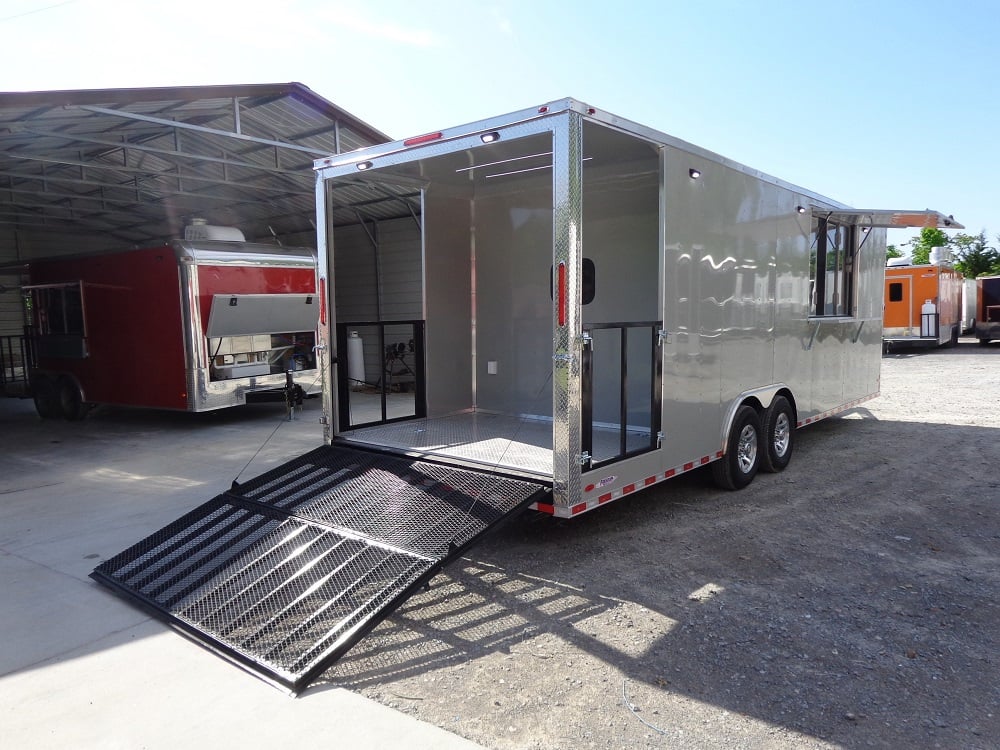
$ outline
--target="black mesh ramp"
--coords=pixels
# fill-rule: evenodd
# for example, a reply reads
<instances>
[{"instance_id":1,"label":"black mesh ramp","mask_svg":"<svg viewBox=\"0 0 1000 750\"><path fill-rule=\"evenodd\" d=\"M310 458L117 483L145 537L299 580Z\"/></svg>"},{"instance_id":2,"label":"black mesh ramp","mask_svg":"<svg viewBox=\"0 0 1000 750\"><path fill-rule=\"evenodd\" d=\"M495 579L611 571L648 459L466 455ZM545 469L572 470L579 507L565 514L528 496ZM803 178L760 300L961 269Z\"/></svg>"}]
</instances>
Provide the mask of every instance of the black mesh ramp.
<instances>
[{"instance_id":1,"label":"black mesh ramp","mask_svg":"<svg viewBox=\"0 0 1000 750\"><path fill-rule=\"evenodd\" d=\"M268 681L298 693L446 565L494 527L550 491L545 485L483 472L335 445L322 447L216 497L97 567L91 575L194 639Z\"/></svg>"}]
</instances>

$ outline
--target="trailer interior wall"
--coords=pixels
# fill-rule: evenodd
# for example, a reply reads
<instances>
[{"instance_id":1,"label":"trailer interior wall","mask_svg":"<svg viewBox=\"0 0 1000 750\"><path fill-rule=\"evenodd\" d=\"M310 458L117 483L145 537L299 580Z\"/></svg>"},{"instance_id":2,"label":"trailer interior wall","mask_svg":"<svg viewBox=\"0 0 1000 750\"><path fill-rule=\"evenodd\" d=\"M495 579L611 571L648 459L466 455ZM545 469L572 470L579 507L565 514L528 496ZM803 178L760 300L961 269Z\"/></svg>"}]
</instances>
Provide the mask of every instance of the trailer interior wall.
<instances>
[{"instance_id":1,"label":"trailer interior wall","mask_svg":"<svg viewBox=\"0 0 1000 750\"><path fill-rule=\"evenodd\" d=\"M449 167L430 161L420 163L421 175L443 174L442 181L431 180L424 193L422 215L424 308L427 325L427 404L430 417L471 410L525 417L552 418L552 323L553 307L551 135L518 140L516 160L542 154L548 163L541 169L508 174L489 181L469 179L469 185L456 186ZM660 320L659 155L654 145L592 125L583 177L585 255L594 270L594 298L583 307L584 326ZM376 310L377 293L385 300L393 277L419 283L421 269L413 264L414 252L392 256L383 252L376 264L367 232L358 226L334 228L336 311L338 320L387 320L422 317L411 310ZM597 424L619 424L621 331L602 329L593 331L595 367L594 419ZM648 330L630 335L628 393L629 425L649 435L653 334ZM378 223L379 238L393 224L417 239L411 218ZM365 341L366 371L372 345ZM406 298L415 300L416 288L410 286ZM382 279L381 291L375 287L378 274Z\"/></svg>"},{"instance_id":2,"label":"trailer interior wall","mask_svg":"<svg viewBox=\"0 0 1000 750\"><path fill-rule=\"evenodd\" d=\"M431 187L425 194L423 221L424 243L424 277L426 322L426 384L428 416L434 417L475 408L475 393L473 376L474 290L472 208L470 197L461 192L454 194L448 190L435 190Z\"/></svg>"}]
</instances>

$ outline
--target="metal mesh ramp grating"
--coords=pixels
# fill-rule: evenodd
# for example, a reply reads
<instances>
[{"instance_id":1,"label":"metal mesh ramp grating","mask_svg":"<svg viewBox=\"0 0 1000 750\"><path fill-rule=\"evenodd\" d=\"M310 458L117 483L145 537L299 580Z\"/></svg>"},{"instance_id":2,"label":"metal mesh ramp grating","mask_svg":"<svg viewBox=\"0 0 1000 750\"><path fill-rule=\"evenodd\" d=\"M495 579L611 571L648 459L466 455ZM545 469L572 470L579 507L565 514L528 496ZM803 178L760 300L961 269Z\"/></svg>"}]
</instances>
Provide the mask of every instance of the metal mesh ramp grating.
<instances>
[{"instance_id":1,"label":"metal mesh ramp grating","mask_svg":"<svg viewBox=\"0 0 1000 750\"><path fill-rule=\"evenodd\" d=\"M213 499L98 566L91 575L206 646L265 679L298 693L447 564L490 530L549 491L543 484L461 468L339 446L325 446L272 470Z\"/></svg>"}]
</instances>

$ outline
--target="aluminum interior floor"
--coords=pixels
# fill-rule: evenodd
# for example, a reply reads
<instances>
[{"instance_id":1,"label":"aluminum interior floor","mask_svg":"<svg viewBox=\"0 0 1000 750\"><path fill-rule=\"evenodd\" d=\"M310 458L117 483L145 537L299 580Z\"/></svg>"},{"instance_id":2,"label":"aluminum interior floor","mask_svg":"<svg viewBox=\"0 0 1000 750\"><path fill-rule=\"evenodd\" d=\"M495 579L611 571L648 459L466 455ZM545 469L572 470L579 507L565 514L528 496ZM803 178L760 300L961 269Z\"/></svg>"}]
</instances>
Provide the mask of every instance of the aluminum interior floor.
<instances>
[{"instance_id":1,"label":"aluminum interior floor","mask_svg":"<svg viewBox=\"0 0 1000 750\"><path fill-rule=\"evenodd\" d=\"M552 479L553 457L552 424L550 420L481 412L468 412L443 417L403 421L360 428L341 433L339 437L347 441L387 448L423 456L447 458L491 468L529 474L542 478ZM598 457L616 455L619 444L619 431L593 428L594 455ZM648 433L629 432L629 442L648 439Z\"/></svg>"}]
</instances>

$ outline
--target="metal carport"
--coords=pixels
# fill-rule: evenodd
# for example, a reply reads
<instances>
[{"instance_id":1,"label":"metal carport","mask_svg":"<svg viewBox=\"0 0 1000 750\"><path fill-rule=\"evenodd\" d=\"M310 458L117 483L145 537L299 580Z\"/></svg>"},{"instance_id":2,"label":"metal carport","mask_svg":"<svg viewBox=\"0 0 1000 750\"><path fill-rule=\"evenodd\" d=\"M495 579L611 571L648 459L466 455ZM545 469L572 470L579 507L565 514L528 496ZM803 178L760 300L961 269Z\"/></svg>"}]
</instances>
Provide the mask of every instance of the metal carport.
<instances>
[{"instance_id":1,"label":"metal carport","mask_svg":"<svg viewBox=\"0 0 1000 750\"><path fill-rule=\"evenodd\" d=\"M248 240L315 247L313 158L388 141L389 137L299 83L215 86L0 93L0 337L20 336L23 324L19 287L22 265L31 259L69 253L143 246L182 236L186 224L198 217L210 224L238 227ZM3 356L12 360L9 340Z\"/></svg>"}]
</instances>

